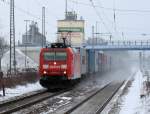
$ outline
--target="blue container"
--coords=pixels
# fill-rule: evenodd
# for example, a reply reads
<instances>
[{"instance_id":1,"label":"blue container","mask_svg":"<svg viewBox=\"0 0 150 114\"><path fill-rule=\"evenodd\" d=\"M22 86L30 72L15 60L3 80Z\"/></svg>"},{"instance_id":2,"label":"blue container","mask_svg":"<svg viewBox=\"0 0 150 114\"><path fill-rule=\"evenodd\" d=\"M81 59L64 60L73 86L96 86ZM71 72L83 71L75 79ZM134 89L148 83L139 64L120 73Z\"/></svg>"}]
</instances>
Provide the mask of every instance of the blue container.
<instances>
[{"instance_id":1,"label":"blue container","mask_svg":"<svg viewBox=\"0 0 150 114\"><path fill-rule=\"evenodd\" d=\"M95 71L95 51L93 50L88 50L88 69L89 73L94 73Z\"/></svg>"},{"instance_id":2,"label":"blue container","mask_svg":"<svg viewBox=\"0 0 150 114\"><path fill-rule=\"evenodd\" d=\"M86 75L87 71L88 71L87 68L87 58L86 49L81 48L80 50L80 54L81 58L80 57L81 65L81 73L82 75Z\"/></svg>"}]
</instances>

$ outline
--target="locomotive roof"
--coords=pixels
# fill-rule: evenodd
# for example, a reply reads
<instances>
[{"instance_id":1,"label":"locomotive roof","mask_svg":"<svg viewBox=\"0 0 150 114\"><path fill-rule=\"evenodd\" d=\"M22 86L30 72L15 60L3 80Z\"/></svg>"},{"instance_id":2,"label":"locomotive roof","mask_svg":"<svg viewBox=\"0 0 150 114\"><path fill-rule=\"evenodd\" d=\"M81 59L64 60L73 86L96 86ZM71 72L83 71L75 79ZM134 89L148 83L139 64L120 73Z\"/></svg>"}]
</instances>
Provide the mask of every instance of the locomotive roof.
<instances>
[{"instance_id":1,"label":"locomotive roof","mask_svg":"<svg viewBox=\"0 0 150 114\"><path fill-rule=\"evenodd\" d=\"M69 45L67 45L63 43L52 43L51 46L51 48L63 48L72 47Z\"/></svg>"}]
</instances>

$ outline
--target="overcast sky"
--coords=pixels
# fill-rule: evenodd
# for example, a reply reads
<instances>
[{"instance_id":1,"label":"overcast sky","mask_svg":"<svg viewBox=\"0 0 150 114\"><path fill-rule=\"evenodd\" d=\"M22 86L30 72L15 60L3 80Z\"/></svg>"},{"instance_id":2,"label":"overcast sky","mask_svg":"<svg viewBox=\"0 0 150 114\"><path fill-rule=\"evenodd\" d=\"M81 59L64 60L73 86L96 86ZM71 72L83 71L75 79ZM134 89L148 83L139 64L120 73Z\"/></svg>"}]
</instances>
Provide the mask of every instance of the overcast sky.
<instances>
[{"instance_id":1,"label":"overcast sky","mask_svg":"<svg viewBox=\"0 0 150 114\"><path fill-rule=\"evenodd\" d=\"M93 5L95 6L95 10L92 6L92 4L90 0L68 0L68 10L74 11L72 10L74 10L78 13L78 17L82 16L85 21L86 24L85 29L86 38L91 36L91 26L95 24L97 20L98 24L98 31L104 33L112 33L114 39L123 39L122 35L122 31L125 39L141 39L141 38L150 40L150 1L148 0L93 0ZM22 37L22 35L25 31L25 24L24 20L28 19L31 20L37 21L41 32L41 21L42 13L41 15L42 10L42 6L46 6L46 24L47 40L50 41L55 41L56 37L57 27L57 20L62 19L64 19L65 5L65 0L15 0L15 9L16 39L21 41ZM3 0L6 1L0 0L0 36L5 36L8 41L9 39L9 1L11 0ZM116 24L114 24L114 10L112 9L117 9L115 10L116 18ZM146 36L142 36L142 34L146 34Z\"/></svg>"}]
</instances>

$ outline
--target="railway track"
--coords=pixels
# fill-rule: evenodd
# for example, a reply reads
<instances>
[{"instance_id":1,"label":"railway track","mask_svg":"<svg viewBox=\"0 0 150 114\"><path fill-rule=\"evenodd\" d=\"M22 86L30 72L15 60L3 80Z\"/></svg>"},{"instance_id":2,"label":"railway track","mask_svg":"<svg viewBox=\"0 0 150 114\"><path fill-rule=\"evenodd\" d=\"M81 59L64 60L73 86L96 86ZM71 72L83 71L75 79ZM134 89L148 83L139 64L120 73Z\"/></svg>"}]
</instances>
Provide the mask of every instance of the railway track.
<instances>
[{"instance_id":1,"label":"railway track","mask_svg":"<svg viewBox=\"0 0 150 114\"><path fill-rule=\"evenodd\" d=\"M68 90L64 90L57 92L53 93L49 92L46 90L42 90L36 93L29 95L23 96L25 97L20 97L10 101L5 101L7 102L0 103L0 114L7 114L18 111L22 109L30 106L35 104L36 103L40 102L49 98L51 98L58 95L70 90L71 89L66 89Z\"/></svg>"},{"instance_id":2,"label":"railway track","mask_svg":"<svg viewBox=\"0 0 150 114\"><path fill-rule=\"evenodd\" d=\"M110 101L113 97L118 91L120 88L124 83L124 80L123 82L117 83L110 83L105 86L99 90L98 90L94 93L79 103L74 106L70 109L63 114L80 114L78 113L83 114L100 114Z\"/></svg>"}]
</instances>

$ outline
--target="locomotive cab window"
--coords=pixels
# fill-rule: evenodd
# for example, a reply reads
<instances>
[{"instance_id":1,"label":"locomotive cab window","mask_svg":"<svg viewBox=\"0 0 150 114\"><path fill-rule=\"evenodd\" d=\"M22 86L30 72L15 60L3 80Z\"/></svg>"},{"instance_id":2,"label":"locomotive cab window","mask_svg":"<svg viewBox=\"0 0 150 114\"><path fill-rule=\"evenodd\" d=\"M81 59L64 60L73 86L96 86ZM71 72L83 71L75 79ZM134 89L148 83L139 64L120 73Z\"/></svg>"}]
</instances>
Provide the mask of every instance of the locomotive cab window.
<instances>
[{"instance_id":1,"label":"locomotive cab window","mask_svg":"<svg viewBox=\"0 0 150 114\"><path fill-rule=\"evenodd\" d=\"M55 60L66 60L67 58L67 53L65 52L44 52L44 60L48 61Z\"/></svg>"},{"instance_id":2,"label":"locomotive cab window","mask_svg":"<svg viewBox=\"0 0 150 114\"><path fill-rule=\"evenodd\" d=\"M44 52L44 60L48 61L53 60L54 60L55 56L55 53L53 52Z\"/></svg>"},{"instance_id":3,"label":"locomotive cab window","mask_svg":"<svg viewBox=\"0 0 150 114\"><path fill-rule=\"evenodd\" d=\"M55 59L56 60L66 60L67 59L67 55L66 52L56 52Z\"/></svg>"}]
</instances>

